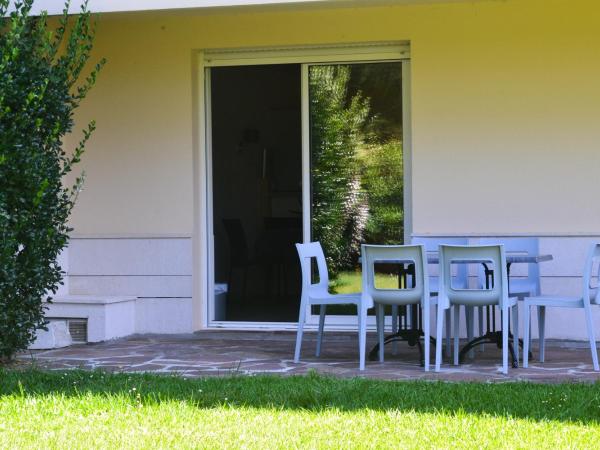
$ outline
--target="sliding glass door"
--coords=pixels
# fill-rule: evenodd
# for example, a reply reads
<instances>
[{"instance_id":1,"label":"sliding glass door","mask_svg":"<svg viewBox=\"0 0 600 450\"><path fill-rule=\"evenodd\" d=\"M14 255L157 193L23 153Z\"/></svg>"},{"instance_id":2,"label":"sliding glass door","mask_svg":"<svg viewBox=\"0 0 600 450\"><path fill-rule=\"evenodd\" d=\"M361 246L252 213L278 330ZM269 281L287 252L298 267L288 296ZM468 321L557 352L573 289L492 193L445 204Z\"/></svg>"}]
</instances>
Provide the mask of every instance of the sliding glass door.
<instances>
[{"instance_id":1,"label":"sliding glass door","mask_svg":"<svg viewBox=\"0 0 600 450\"><path fill-rule=\"evenodd\" d=\"M301 288L299 264L294 244L298 242L321 241L330 273L330 291L336 293L361 291L360 248L361 243L386 244L404 243L404 167L403 88L406 82L406 61L388 56L403 53L393 47L383 46L372 54L362 49L365 61L349 50L330 59L320 53L292 59L286 54L255 62L242 55L237 60L230 54L207 58L206 82L207 164L209 324L221 326L249 326L269 322L279 327L293 327L297 320ZM352 325L356 320L355 308L332 308L328 309L329 324ZM397 277L392 269L379 271L376 283L382 287L397 285ZM309 321L318 322L312 310ZM349 61L339 63L313 62L318 61Z\"/></svg>"},{"instance_id":2,"label":"sliding glass door","mask_svg":"<svg viewBox=\"0 0 600 450\"><path fill-rule=\"evenodd\" d=\"M306 65L305 72L307 85L309 173L307 177L310 182L310 204L306 205L305 213L310 219L310 240L322 242L330 273L330 291L340 293L361 291L360 248L361 243L384 244L402 244L404 236L404 210L402 99L402 67L400 62L382 62L378 63L333 64ZM383 288L398 284L393 268L383 269L378 273L376 283ZM329 312L338 315L356 315L355 307L332 307Z\"/></svg>"},{"instance_id":3,"label":"sliding glass door","mask_svg":"<svg viewBox=\"0 0 600 450\"><path fill-rule=\"evenodd\" d=\"M300 272L295 243L302 241L302 199L301 64L273 64L223 67L212 68L210 76L211 108L212 229L214 254L213 265L214 286L213 317L215 321L257 323L290 323L297 321L300 295Z\"/></svg>"}]
</instances>

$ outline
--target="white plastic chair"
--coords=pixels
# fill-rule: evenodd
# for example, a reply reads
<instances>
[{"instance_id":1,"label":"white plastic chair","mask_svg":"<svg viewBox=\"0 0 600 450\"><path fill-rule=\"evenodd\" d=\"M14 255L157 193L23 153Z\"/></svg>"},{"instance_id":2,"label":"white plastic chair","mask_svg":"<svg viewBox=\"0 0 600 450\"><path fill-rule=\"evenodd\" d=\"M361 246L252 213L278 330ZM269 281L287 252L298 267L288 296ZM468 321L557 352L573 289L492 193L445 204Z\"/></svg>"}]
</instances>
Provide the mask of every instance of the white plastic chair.
<instances>
[{"instance_id":1,"label":"white plastic chair","mask_svg":"<svg viewBox=\"0 0 600 450\"><path fill-rule=\"evenodd\" d=\"M509 308L513 309L513 324L515 337L514 342L518 344L518 313L516 309L517 300L509 297L505 253L502 245L482 246L455 246L441 245L439 249L440 261L440 283L438 299L438 308L436 354L436 371L440 371L441 361L441 344L439 338L442 334L443 318L444 310L453 306L455 310L454 319L454 364L459 365L459 318L458 309L461 305L473 307L498 305L502 313L502 370L503 374L508 374L508 352L509 336L508 331ZM452 284L452 264L478 263L485 263L491 265L495 271L494 284L491 288L464 289Z\"/></svg>"},{"instance_id":2,"label":"white plastic chair","mask_svg":"<svg viewBox=\"0 0 600 450\"><path fill-rule=\"evenodd\" d=\"M327 305L356 305L358 310L359 336L360 370L364 370L365 360L366 334L366 309L359 293L347 294L329 294L329 277L326 262L320 242L313 242L305 244L295 244L300 258L302 277L302 290L299 315L294 361L299 363L300 357L303 331L306 320L306 313L308 308L313 305L320 305L320 312L317 341L316 356L320 356ZM317 283L312 283L311 262L312 258L316 259L319 279Z\"/></svg>"},{"instance_id":3,"label":"white plastic chair","mask_svg":"<svg viewBox=\"0 0 600 450\"><path fill-rule=\"evenodd\" d=\"M515 297L522 302L527 297L541 296L540 271L539 264L532 263L527 266L527 276L524 278L516 278L509 275L509 296ZM510 238L482 238L478 240L481 245L489 245L500 244L504 245L506 254L526 254L532 256L537 256L540 254L539 249L539 238L535 237L512 237ZM481 287L485 286L485 274L481 266L478 272L479 283ZM483 322L483 309L480 307L479 325L481 330ZM523 321L525 327L528 328L531 336L531 322ZM538 307L538 320L540 320L541 309Z\"/></svg>"},{"instance_id":4,"label":"white plastic chair","mask_svg":"<svg viewBox=\"0 0 600 450\"><path fill-rule=\"evenodd\" d=\"M527 277L523 278L511 278L509 281L509 296L515 296L522 301L526 297L540 296L540 269L539 264L533 263L528 265ZM539 239L534 237L518 237L516 238L482 238L478 241L480 245L491 245L500 244L504 245L505 253L525 254L535 256L539 256ZM482 269L479 273L480 286L485 285L485 276Z\"/></svg>"},{"instance_id":5,"label":"white plastic chair","mask_svg":"<svg viewBox=\"0 0 600 450\"><path fill-rule=\"evenodd\" d=\"M362 268L363 304L369 306L374 304L376 308L378 340L379 344L379 361L384 362L384 337L385 305L397 306L402 305L421 305L423 314L424 348L424 365L425 371L429 371L430 355L430 313L429 278L427 274L427 261L424 245L362 245ZM414 265L415 269L414 286L395 289L378 289L375 284L375 263L397 262L398 261Z\"/></svg>"},{"instance_id":6,"label":"white plastic chair","mask_svg":"<svg viewBox=\"0 0 600 450\"><path fill-rule=\"evenodd\" d=\"M428 237L416 236L411 239L412 245L423 245L427 253L438 253L440 245L468 245L468 238L462 237ZM468 269L466 265L459 265L456 269L453 278L453 283L457 286L465 288L468 286ZM446 322L446 356L450 357L451 339L451 310L447 310L445 318ZM429 274L429 287L431 296L437 296L439 289L439 275L433 275ZM465 309L465 314L467 318L467 322L470 323L472 311ZM469 339L473 339L472 327L468 325L468 335ZM392 323L394 326L395 321L393 316Z\"/></svg>"},{"instance_id":7,"label":"white plastic chair","mask_svg":"<svg viewBox=\"0 0 600 450\"><path fill-rule=\"evenodd\" d=\"M594 262L600 260L600 243L594 243L589 249L583 273L582 294L578 297L545 296L529 297L525 298L524 303L525 306L524 317L526 325L530 319L530 310L531 306L538 306L538 312L539 320L538 324L539 330L539 358L540 362L544 362L545 356L545 307L579 308L583 309L585 314L589 341L594 370L599 371L598 359L595 336L591 313L591 304L600 304L600 289L596 286L592 286L593 270ZM528 368L528 358L530 330L527 326L525 330L523 360L523 367ZM600 273L596 273L597 278Z\"/></svg>"}]
</instances>

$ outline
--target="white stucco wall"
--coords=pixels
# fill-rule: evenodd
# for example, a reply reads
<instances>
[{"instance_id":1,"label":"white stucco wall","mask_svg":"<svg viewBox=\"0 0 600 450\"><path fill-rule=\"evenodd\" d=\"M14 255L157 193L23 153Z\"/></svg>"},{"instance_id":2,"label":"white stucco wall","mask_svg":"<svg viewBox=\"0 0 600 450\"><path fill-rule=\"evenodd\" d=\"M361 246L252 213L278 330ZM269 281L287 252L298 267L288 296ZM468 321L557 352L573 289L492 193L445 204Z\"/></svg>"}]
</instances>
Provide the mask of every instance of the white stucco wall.
<instances>
[{"instance_id":1,"label":"white stucco wall","mask_svg":"<svg viewBox=\"0 0 600 450\"><path fill-rule=\"evenodd\" d=\"M590 0L511 0L500 2L476 2L388 7L303 10L235 14L167 13L111 15L101 16L96 54L108 57L108 63L79 117L97 119L98 129L83 162L89 178L72 221L78 234L192 234L192 53L194 49L405 40L411 41L413 75L413 226L415 233L534 233L567 234L598 231L600 209L594 207L597 178L600 106L600 32L600 5Z\"/></svg>"},{"instance_id":2,"label":"white stucco wall","mask_svg":"<svg viewBox=\"0 0 600 450\"><path fill-rule=\"evenodd\" d=\"M82 162L87 174L86 186L72 217L76 236L117 237L190 238L193 226L193 53L198 49L309 45L385 41L410 41L412 65L412 192L413 232L420 234L467 234L472 235L533 234L546 236L556 258L543 282L546 289L576 291L582 263L579 246L600 237L600 208L595 207L598 188L600 94L600 4L591 0L510 0L366 7L231 10L109 14L101 16L95 54L107 57L108 63L77 118L81 124L94 117L99 127ZM176 298L181 286L174 286L167 296ZM565 329L556 335L579 337ZM104 264L100 257L93 264Z\"/></svg>"}]
</instances>

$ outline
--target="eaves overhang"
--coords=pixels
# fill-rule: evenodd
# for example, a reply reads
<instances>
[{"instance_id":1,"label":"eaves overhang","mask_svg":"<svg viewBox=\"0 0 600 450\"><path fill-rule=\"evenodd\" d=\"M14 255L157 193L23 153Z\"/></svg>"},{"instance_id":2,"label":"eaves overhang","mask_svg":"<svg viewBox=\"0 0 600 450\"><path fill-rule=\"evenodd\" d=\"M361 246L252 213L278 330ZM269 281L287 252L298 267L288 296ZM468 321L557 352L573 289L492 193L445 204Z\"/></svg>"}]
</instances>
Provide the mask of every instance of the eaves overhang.
<instances>
[{"instance_id":1,"label":"eaves overhang","mask_svg":"<svg viewBox=\"0 0 600 450\"><path fill-rule=\"evenodd\" d=\"M467 1L471 2L483 0L90 0L87 5L91 11L101 13L135 12L180 10L234 8L244 7L248 8L265 7L283 7L350 6L367 6L439 3ZM36 0L32 13L37 14L45 10L50 15L57 15L62 14L64 7L64 0ZM70 5L69 12L75 14L79 11L83 0L72 0Z\"/></svg>"}]
</instances>

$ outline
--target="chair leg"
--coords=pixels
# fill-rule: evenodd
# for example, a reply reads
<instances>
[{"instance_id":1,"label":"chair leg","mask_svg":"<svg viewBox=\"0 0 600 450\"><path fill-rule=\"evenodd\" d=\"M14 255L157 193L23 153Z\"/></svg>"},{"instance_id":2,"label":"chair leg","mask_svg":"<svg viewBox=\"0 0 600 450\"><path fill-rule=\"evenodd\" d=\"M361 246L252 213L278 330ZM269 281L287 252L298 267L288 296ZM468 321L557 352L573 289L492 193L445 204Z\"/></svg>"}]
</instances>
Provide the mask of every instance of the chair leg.
<instances>
[{"instance_id":1,"label":"chair leg","mask_svg":"<svg viewBox=\"0 0 600 450\"><path fill-rule=\"evenodd\" d=\"M524 327L527 327L529 331L529 347L531 350L532 346L532 333L531 314L529 314L529 320L526 322L524 322Z\"/></svg>"},{"instance_id":2,"label":"chair leg","mask_svg":"<svg viewBox=\"0 0 600 450\"><path fill-rule=\"evenodd\" d=\"M520 355L519 348L519 318L518 303L512 307L512 311L511 315L512 319L513 337L513 345L515 356L517 363L518 363Z\"/></svg>"},{"instance_id":3,"label":"chair leg","mask_svg":"<svg viewBox=\"0 0 600 450\"><path fill-rule=\"evenodd\" d=\"M595 372L600 370L598 362L598 358L597 351L595 336L592 319L591 312L589 304L584 307L588 331L588 335L590 344L590 348L592 356L593 365Z\"/></svg>"},{"instance_id":4,"label":"chair leg","mask_svg":"<svg viewBox=\"0 0 600 450\"><path fill-rule=\"evenodd\" d=\"M528 368L528 364L530 344L531 333L530 320L530 310L531 306L525 300L524 307L524 328L523 351L523 357L522 355L523 363L523 368Z\"/></svg>"},{"instance_id":5,"label":"chair leg","mask_svg":"<svg viewBox=\"0 0 600 450\"><path fill-rule=\"evenodd\" d=\"M272 264L265 264L264 293L265 298L264 296L263 302L265 302L271 298L272 273L273 268Z\"/></svg>"},{"instance_id":6,"label":"chair leg","mask_svg":"<svg viewBox=\"0 0 600 450\"><path fill-rule=\"evenodd\" d=\"M509 312L509 308L504 307L502 311L502 373L506 375L508 374L508 334Z\"/></svg>"},{"instance_id":7,"label":"chair leg","mask_svg":"<svg viewBox=\"0 0 600 450\"><path fill-rule=\"evenodd\" d=\"M538 306L538 322L539 344L539 361L544 363L545 357L545 318L546 306Z\"/></svg>"},{"instance_id":8,"label":"chair leg","mask_svg":"<svg viewBox=\"0 0 600 450\"><path fill-rule=\"evenodd\" d=\"M424 369L427 373L430 368L430 309L428 304L425 304L422 309L423 315L424 340Z\"/></svg>"},{"instance_id":9,"label":"chair leg","mask_svg":"<svg viewBox=\"0 0 600 450\"><path fill-rule=\"evenodd\" d=\"M288 289L287 276L287 272L286 265L282 263L283 284L283 294L286 295L287 295Z\"/></svg>"},{"instance_id":10,"label":"chair leg","mask_svg":"<svg viewBox=\"0 0 600 450\"><path fill-rule=\"evenodd\" d=\"M442 346L443 328L445 317L447 317L445 310L438 305L437 308L436 333L436 346L435 367L435 371L438 372L440 371L442 355Z\"/></svg>"},{"instance_id":11,"label":"chair leg","mask_svg":"<svg viewBox=\"0 0 600 450\"><path fill-rule=\"evenodd\" d=\"M305 325L306 313L307 306L305 301L301 301L301 305L300 308L298 325L296 343L295 350L294 363L298 363L300 359L301 346L302 342L304 323Z\"/></svg>"},{"instance_id":12,"label":"chair leg","mask_svg":"<svg viewBox=\"0 0 600 450\"><path fill-rule=\"evenodd\" d=\"M361 304L358 305L359 327L359 370L365 370L366 348L366 332L367 312L365 307Z\"/></svg>"},{"instance_id":13,"label":"chair leg","mask_svg":"<svg viewBox=\"0 0 600 450\"><path fill-rule=\"evenodd\" d=\"M484 306L479 306L478 309L478 326L479 336L483 336L485 334L484 319ZM480 351L483 352L484 350L484 346L483 344L478 347L480 347Z\"/></svg>"},{"instance_id":14,"label":"chair leg","mask_svg":"<svg viewBox=\"0 0 600 450\"><path fill-rule=\"evenodd\" d=\"M459 328L460 320L460 305L455 305L454 308L454 331L453 329L454 335L454 351L453 349L454 357L454 364L455 366L459 365L459 342L460 332Z\"/></svg>"},{"instance_id":15,"label":"chair leg","mask_svg":"<svg viewBox=\"0 0 600 450\"><path fill-rule=\"evenodd\" d=\"M398 332L399 328L399 309L398 305L393 305L392 308L392 333L395 334ZM396 341L392 342L392 353L393 355L397 355L398 351L398 343L399 342Z\"/></svg>"},{"instance_id":16,"label":"chair leg","mask_svg":"<svg viewBox=\"0 0 600 450\"><path fill-rule=\"evenodd\" d=\"M228 276L227 286L228 288L228 294L233 292L232 289L232 281L233 271L233 267L230 265Z\"/></svg>"},{"instance_id":17,"label":"chair leg","mask_svg":"<svg viewBox=\"0 0 600 450\"><path fill-rule=\"evenodd\" d=\"M384 344L385 310L385 306L381 304L376 304L376 318L378 338L379 348L379 361L383 363L384 361Z\"/></svg>"},{"instance_id":18,"label":"chair leg","mask_svg":"<svg viewBox=\"0 0 600 450\"><path fill-rule=\"evenodd\" d=\"M446 331L445 340L445 353L447 358L451 358L451 329L452 331L451 321L452 307L445 310ZM441 335L436 338L441 340Z\"/></svg>"},{"instance_id":19,"label":"chair leg","mask_svg":"<svg viewBox=\"0 0 600 450\"><path fill-rule=\"evenodd\" d=\"M467 342L470 342L474 337L474 311L475 307L469 306L465 306L465 314L467 333ZM474 357L474 350L469 351L469 357L472 358Z\"/></svg>"},{"instance_id":20,"label":"chair leg","mask_svg":"<svg viewBox=\"0 0 600 450\"><path fill-rule=\"evenodd\" d=\"M321 353L321 348L323 336L325 320L326 312L326 305L321 305L320 307L320 311L318 331L317 340L316 353L316 357L319 357Z\"/></svg>"},{"instance_id":21,"label":"chair leg","mask_svg":"<svg viewBox=\"0 0 600 450\"><path fill-rule=\"evenodd\" d=\"M242 301L245 301L247 290L247 278L248 268L246 265L243 270L243 278L242 297Z\"/></svg>"},{"instance_id":22,"label":"chair leg","mask_svg":"<svg viewBox=\"0 0 600 450\"><path fill-rule=\"evenodd\" d=\"M396 333L398 331L399 325L399 309L398 305L394 305L391 307L392 315L392 333Z\"/></svg>"}]
</instances>

